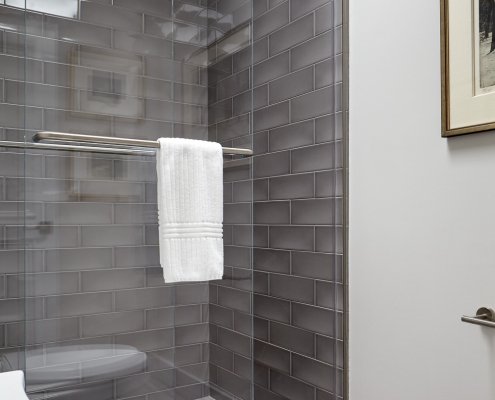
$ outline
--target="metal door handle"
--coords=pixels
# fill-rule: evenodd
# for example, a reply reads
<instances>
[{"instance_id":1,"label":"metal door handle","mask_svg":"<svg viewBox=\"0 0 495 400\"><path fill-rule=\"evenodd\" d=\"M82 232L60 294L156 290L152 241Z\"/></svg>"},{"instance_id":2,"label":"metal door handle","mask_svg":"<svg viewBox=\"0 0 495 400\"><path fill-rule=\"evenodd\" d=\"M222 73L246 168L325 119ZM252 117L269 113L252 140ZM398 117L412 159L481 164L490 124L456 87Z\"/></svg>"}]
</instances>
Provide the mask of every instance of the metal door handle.
<instances>
[{"instance_id":1,"label":"metal door handle","mask_svg":"<svg viewBox=\"0 0 495 400\"><path fill-rule=\"evenodd\" d=\"M495 311L492 309L484 307L478 309L475 316L462 316L461 321L468 323L484 326L488 327L495 328Z\"/></svg>"}]
</instances>

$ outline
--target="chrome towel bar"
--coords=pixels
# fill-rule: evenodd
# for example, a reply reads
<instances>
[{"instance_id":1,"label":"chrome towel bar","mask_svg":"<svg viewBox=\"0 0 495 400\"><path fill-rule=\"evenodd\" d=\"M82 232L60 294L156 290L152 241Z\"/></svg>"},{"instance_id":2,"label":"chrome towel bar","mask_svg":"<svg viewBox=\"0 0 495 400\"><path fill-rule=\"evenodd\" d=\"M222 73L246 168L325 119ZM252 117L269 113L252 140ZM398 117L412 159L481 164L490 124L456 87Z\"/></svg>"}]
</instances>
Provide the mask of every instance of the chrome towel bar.
<instances>
[{"instance_id":1,"label":"chrome towel bar","mask_svg":"<svg viewBox=\"0 0 495 400\"><path fill-rule=\"evenodd\" d=\"M84 146L74 145L56 144L34 143L26 142L4 141L0 141L0 147L41 150L57 150L61 151L84 152L97 153L121 155L155 156L156 152L151 150L144 150L129 148L130 149L120 148L99 147L93 146Z\"/></svg>"},{"instance_id":2,"label":"chrome towel bar","mask_svg":"<svg viewBox=\"0 0 495 400\"><path fill-rule=\"evenodd\" d=\"M461 321L468 323L484 326L488 327L495 328L495 311L489 308L483 307L478 309L475 316L462 316Z\"/></svg>"},{"instance_id":3,"label":"chrome towel bar","mask_svg":"<svg viewBox=\"0 0 495 400\"><path fill-rule=\"evenodd\" d=\"M56 142L83 143L90 143L97 146L103 145L116 146L121 149L126 147L135 148L159 148L159 144L157 141L133 139L124 138L77 134L45 131L40 131L33 136L33 142L49 141ZM233 148L223 147L223 153L226 155L239 155L250 156L254 153L251 149L237 148Z\"/></svg>"}]
</instances>

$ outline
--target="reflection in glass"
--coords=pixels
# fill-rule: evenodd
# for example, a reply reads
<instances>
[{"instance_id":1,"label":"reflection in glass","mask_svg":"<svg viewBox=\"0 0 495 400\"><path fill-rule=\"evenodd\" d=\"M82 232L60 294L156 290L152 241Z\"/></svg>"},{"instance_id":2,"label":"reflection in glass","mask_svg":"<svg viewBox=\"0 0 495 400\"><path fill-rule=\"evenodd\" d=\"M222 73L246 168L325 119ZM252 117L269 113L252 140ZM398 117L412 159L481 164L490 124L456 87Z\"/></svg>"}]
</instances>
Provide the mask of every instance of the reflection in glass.
<instances>
[{"instance_id":1,"label":"reflection in glass","mask_svg":"<svg viewBox=\"0 0 495 400\"><path fill-rule=\"evenodd\" d=\"M6 5L22 8L27 8L25 9L36 11L72 18L76 18L78 14L78 0L6 0Z\"/></svg>"}]
</instances>

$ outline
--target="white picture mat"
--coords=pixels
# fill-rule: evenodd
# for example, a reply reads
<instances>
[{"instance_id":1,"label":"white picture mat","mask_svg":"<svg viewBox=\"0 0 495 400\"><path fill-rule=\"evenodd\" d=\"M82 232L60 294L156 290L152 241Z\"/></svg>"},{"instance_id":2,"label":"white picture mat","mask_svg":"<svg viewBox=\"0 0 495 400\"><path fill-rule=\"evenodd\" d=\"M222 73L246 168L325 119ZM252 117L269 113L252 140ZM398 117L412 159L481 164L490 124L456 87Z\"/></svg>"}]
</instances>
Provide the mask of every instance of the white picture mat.
<instances>
[{"instance_id":1,"label":"white picture mat","mask_svg":"<svg viewBox=\"0 0 495 400\"><path fill-rule=\"evenodd\" d=\"M474 76L475 82L474 91L475 95L480 95L492 92L494 92L494 88L493 86L482 88L481 85L481 69L480 50L481 52L480 39L481 37L479 29L480 18L479 11L479 0L473 0L473 25L474 51L473 55L474 59Z\"/></svg>"},{"instance_id":2,"label":"white picture mat","mask_svg":"<svg viewBox=\"0 0 495 400\"><path fill-rule=\"evenodd\" d=\"M476 42L480 39L476 33L478 17L475 18L474 13L478 8L476 3L480 0L451 0L449 4L449 13L448 17L449 29L449 35L447 39L449 44L449 80L448 84L450 96L449 108L449 128L453 129L476 125L485 124L495 121L495 93L480 93L476 88L478 78L475 69L478 64L475 60L479 56L476 52Z\"/></svg>"}]
</instances>

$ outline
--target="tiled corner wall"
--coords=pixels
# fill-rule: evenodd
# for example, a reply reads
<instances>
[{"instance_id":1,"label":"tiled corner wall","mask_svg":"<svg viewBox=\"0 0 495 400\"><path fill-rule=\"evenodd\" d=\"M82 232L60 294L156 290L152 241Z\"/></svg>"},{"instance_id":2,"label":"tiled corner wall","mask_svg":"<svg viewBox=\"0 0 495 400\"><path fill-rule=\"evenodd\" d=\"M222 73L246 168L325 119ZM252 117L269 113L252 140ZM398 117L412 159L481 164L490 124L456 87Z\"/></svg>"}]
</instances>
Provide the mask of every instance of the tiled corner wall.
<instances>
[{"instance_id":1,"label":"tiled corner wall","mask_svg":"<svg viewBox=\"0 0 495 400\"><path fill-rule=\"evenodd\" d=\"M254 284L254 398L258 400L326 400L343 398L343 260L342 87L342 4L340 0L254 0L253 46L221 60L209 69L210 103L209 137L228 145L253 144L255 153L253 160L254 230L253 244ZM242 398L242 361L248 346L242 347L243 331L237 328L235 318L240 303L220 306L215 324L220 332L229 332L226 346L219 343L218 355L209 361L218 374L217 384ZM247 222L250 216L243 209L244 202L249 200L249 171L240 166L229 171L226 184L229 206ZM234 227L231 241L235 251L240 252L244 244L252 242L239 227ZM249 113L253 104L254 114ZM235 386L233 377L238 378Z\"/></svg>"},{"instance_id":2,"label":"tiled corner wall","mask_svg":"<svg viewBox=\"0 0 495 400\"><path fill-rule=\"evenodd\" d=\"M14 368L22 364L26 348L27 383L31 398L112 400L117 399L198 399L208 394L208 287L206 283L165 286L158 261L155 165L154 158L74 154L51 151L26 151L2 149L0 156L1 236L0 265L0 354L6 355ZM24 15L24 1L6 0L0 7L0 135L4 140L20 141L40 129L88 134L153 139L163 135L207 139L207 88L204 64L207 30L206 8L197 1L173 1L165 0L61 1L55 0L27 1L28 10ZM60 350L75 350L69 358L61 356ZM88 357L87 348L98 349L97 353ZM27 248L24 274L23 247ZM24 205L26 228L24 242Z\"/></svg>"},{"instance_id":3,"label":"tiled corner wall","mask_svg":"<svg viewBox=\"0 0 495 400\"><path fill-rule=\"evenodd\" d=\"M210 350L209 354L210 394L215 400L237 399L252 400L252 289L253 281L252 258L252 166L250 158L239 162L229 162L224 169L224 232L225 254L225 280L210 283ZM235 147L252 148L252 138L249 122L251 107L249 93L250 86L252 1L240 0L229 0L225 1L212 1L208 4L213 15L218 16L208 24L215 32L215 41L209 45L210 60L208 70L209 102L208 114L209 120L209 140L221 142L224 146ZM233 97L240 93L245 94L243 108L234 111ZM244 65L236 64L232 61L242 53L245 58ZM226 29L223 21L226 14L230 15L231 26Z\"/></svg>"},{"instance_id":4,"label":"tiled corner wall","mask_svg":"<svg viewBox=\"0 0 495 400\"><path fill-rule=\"evenodd\" d=\"M92 383L92 360L77 359L68 366L67 387L77 389L82 398L152 400L167 398L196 399L208 394L216 399L297 400L332 400L343 397L342 190L342 0L254 0L252 5L246 0L173 1L161 0L67 0L62 11L57 0L28 1L27 30L18 0L8 0L0 8L0 115L2 139L19 140L38 129L152 139L170 135L215 140L229 146L255 148L252 161L233 163L225 169L225 279L217 283L163 286L157 259L154 159L99 156L76 157L59 153L21 154L3 149L0 160L2 219L0 262L0 353L11 355L23 350L21 323L27 311L28 367L42 372L60 363L54 348L99 344L114 351L117 345L131 345L145 355L127 355L135 367L118 379L103 377ZM73 392L38 387L37 391L72 400ZM255 37L252 47L232 47L233 42L243 43L247 34ZM27 243L23 243L23 199L26 203ZM25 244L27 275L19 274Z\"/></svg>"}]
</instances>

